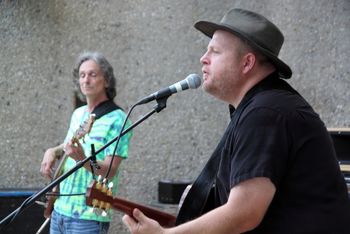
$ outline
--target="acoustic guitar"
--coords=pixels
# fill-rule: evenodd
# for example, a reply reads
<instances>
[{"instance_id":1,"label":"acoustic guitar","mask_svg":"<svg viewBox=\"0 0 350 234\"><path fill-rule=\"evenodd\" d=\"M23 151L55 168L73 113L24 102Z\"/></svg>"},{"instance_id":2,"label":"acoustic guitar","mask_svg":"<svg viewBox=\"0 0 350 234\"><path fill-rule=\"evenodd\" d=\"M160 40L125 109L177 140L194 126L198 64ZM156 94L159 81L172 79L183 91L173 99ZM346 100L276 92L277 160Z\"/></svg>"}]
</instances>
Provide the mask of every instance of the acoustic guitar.
<instances>
[{"instance_id":1,"label":"acoustic guitar","mask_svg":"<svg viewBox=\"0 0 350 234\"><path fill-rule=\"evenodd\" d=\"M90 132L95 119L95 115L91 114L87 120L83 122L75 132L71 140L73 144L78 142L81 138L84 142L84 136ZM53 210L53 206L55 201L59 195L59 185L58 185L53 188L50 196L47 196L47 201L45 207L46 207L44 211L44 217L48 219L50 217ZM64 154L56 163L57 166L53 176L53 179L55 179L62 175L64 165L68 157L68 155Z\"/></svg>"},{"instance_id":2,"label":"acoustic guitar","mask_svg":"<svg viewBox=\"0 0 350 234\"><path fill-rule=\"evenodd\" d=\"M172 227L175 225L176 217L168 213L143 205L120 198L112 196L112 190L111 192L112 185L108 186L104 183L93 181L87 190L86 195L86 204L93 207L93 209L101 209L105 212L111 207L128 215L132 217L132 213L135 208L137 208L143 212L147 216L159 222L160 225L166 227Z\"/></svg>"}]
</instances>

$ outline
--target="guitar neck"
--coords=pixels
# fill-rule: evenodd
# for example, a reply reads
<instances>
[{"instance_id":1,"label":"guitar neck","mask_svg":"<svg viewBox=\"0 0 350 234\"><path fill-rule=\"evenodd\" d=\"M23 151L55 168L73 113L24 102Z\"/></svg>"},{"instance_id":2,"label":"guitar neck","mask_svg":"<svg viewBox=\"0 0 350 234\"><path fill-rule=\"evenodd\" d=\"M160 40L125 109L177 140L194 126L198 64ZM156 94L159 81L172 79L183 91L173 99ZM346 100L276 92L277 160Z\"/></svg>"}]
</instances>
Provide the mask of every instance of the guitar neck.
<instances>
[{"instance_id":1,"label":"guitar neck","mask_svg":"<svg viewBox=\"0 0 350 234\"><path fill-rule=\"evenodd\" d=\"M57 164L57 166L53 176L53 179L55 179L59 177L62 173L64 165L68 157L66 154L63 154L63 155L59 160Z\"/></svg>"},{"instance_id":2,"label":"guitar neck","mask_svg":"<svg viewBox=\"0 0 350 234\"><path fill-rule=\"evenodd\" d=\"M132 217L132 211L136 208L143 212L147 216L152 219L157 220L161 226L167 227L171 227L175 225L176 217L170 214L150 207L146 206L117 197L114 198L110 196L107 196L102 192L96 189L88 188L87 193L87 199L86 203L91 206L94 198L102 197L104 202L108 202L113 208L126 214Z\"/></svg>"},{"instance_id":3,"label":"guitar neck","mask_svg":"<svg viewBox=\"0 0 350 234\"><path fill-rule=\"evenodd\" d=\"M114 198L113 203L114 204L112 204L114 208L127 214L132 217L132 211L136 208L142 211L148 217L158 221L159 222L161 226L170 227L174 226L175 224L176 217L172 215L159 210L129 201L122 199L118 198Z\"/></svg>"}]
</instances>

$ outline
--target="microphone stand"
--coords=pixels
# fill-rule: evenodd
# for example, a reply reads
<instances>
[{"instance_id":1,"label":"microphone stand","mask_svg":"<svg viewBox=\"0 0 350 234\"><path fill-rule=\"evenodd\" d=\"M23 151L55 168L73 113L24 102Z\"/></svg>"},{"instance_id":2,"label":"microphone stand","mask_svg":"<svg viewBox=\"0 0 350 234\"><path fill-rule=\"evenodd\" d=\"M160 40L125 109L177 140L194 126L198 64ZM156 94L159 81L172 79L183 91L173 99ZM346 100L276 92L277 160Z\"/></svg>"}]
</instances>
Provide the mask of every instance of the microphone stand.
<instances>
[{"instance_id":1,"label":"microphone stand","mask_svg":"<svg viewBox=\"0 0 350 234\"><path fill-rule=\"evenodd\" d=\"M5 226L9 224L14 220L16 216L35 202L39 198L46 193L51 190L62 181L72 174L80 168L86 163L90 160L93 161L96 155L102 151L114 142L120 137L124 135L131 130L137 126L142 122L147 119L156 112L158 113L166 107L166 103L167 99L170 95L160 99L156 99L157 105L153 107L153 110L152 110L138 120L128 128L124 130L121 134L110 141L103 146L97 151L92 154L91 156L87 157L83 160L77 162L76 165L67 172L63 174L54 180L40 191L30 197L23 202L20 207L19 207L11 213L8 216L1 220L0 225L0 231ZM133 106L139 105L139 102Z\"/></svg>"}]
</instances>

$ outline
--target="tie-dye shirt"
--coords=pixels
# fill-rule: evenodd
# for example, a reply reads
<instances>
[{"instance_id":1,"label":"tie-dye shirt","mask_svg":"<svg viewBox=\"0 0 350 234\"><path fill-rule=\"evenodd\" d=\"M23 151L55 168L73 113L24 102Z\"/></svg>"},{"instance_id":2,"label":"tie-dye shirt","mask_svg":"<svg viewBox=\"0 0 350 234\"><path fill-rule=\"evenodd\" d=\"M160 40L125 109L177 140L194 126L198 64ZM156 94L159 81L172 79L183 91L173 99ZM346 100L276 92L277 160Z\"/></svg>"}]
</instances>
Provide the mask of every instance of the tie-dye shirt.
<instances>
[{"instance_id":1,"label":"tie-dye shirt","mask_svg":"<svg viewBox=\"0 0 350 234\"><path fill-rule=\"evenodd\" d=\"M104 115L98 119L94 121L90 132L83 137L80 141L86 156L91 156L91 144L94 144L95 150L96 151L116 137L118 136L125 119L126 115L120 108ZM112 218L112 209L108 210L108 215L104 217L91 211L91 207L86 205L86 200L84 195L79 195L75 196L59 196L54 205L55 211L63 215L74 218L80 219L101 221L102 222L110 222ZM85 193L93 178L91 172L82 167L60 183L60 194L78 194ZM87 110L87 106L85 105L76 109L72 116L68 133L65 139L65 143L71 139L81 124L89 118L90 114ZM132 135L132 131L130 131L120 139L117 150L115 154L125 159L128 157L128 149L130 140ZM115 142L95 156L97 160L103 161L105 157L113 155L113 153L116 143ZM76 165L76 161L68 157L64 166L64 172L66 172ZM118 187L118 178L120 166L116 174L111 181L113 182L113 194L115 197ZM124 129L126 129L132 124L128 121Z\"/></svg>"}]
</instances>

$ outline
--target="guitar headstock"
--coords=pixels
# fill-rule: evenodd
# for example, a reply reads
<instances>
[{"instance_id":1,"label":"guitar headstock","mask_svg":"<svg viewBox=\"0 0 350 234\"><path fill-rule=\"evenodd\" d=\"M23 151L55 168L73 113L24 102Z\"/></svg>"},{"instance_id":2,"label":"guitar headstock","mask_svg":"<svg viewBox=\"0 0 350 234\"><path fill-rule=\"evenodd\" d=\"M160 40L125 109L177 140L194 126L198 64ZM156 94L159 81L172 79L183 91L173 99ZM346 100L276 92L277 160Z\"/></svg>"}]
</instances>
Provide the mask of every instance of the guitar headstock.
<instances>
[{"instance_id":1,"label":"guitar headstock","mask_svg":"<svg viewBox=\"0 0 350 234\"><path fill-rule=\"evenodd\" d=\"M104 212L106 216L107 209L112 208L122 212L132 217L133 215L133 210L136 208L140 210L147 216L158 221L161 226L167 227L171 227L175 225L176 217L170 214L144 205L129 201L128 200L116 197L113 198L110 186L105 186L106 182L93 181L93 183L88 187L86 195L86 204L93 207L94 211L98 210L102 210L102 216Z\"/></svg>"},{"instance_id":2,"label":"guitar headstock","mask_svg":"<svg viewBox=\"0 0 350 234\"><path fill-rule=\"evenodd\" d=\"M86 194L86 203L88 206L92 206L92 210L90 211L103 215L101 216L106 216L108 211L111 207L111 203L113 203L113 199L112 192L113 183L111 182L110 182L107 187L106 182L108 180L104 179L101 183L101 176L98 177L100 178L96 181L94 180L88 188Z\"/></svg>"},{"instance_id":3,"label":"guitar headstock","mask_svg":"<svg viewBox=\"0 0 350 234\"><path fill-rule=\"evenodd\" d=\"M83 139L85 135L89 133L91 131L93 124L95 120L96 115L94 114L90 114L89 118L85 121L84 121L82 125L79 126L79 127L74 134L72 141L78 141L79 139Z\"/></svg>"}]
</instances>

